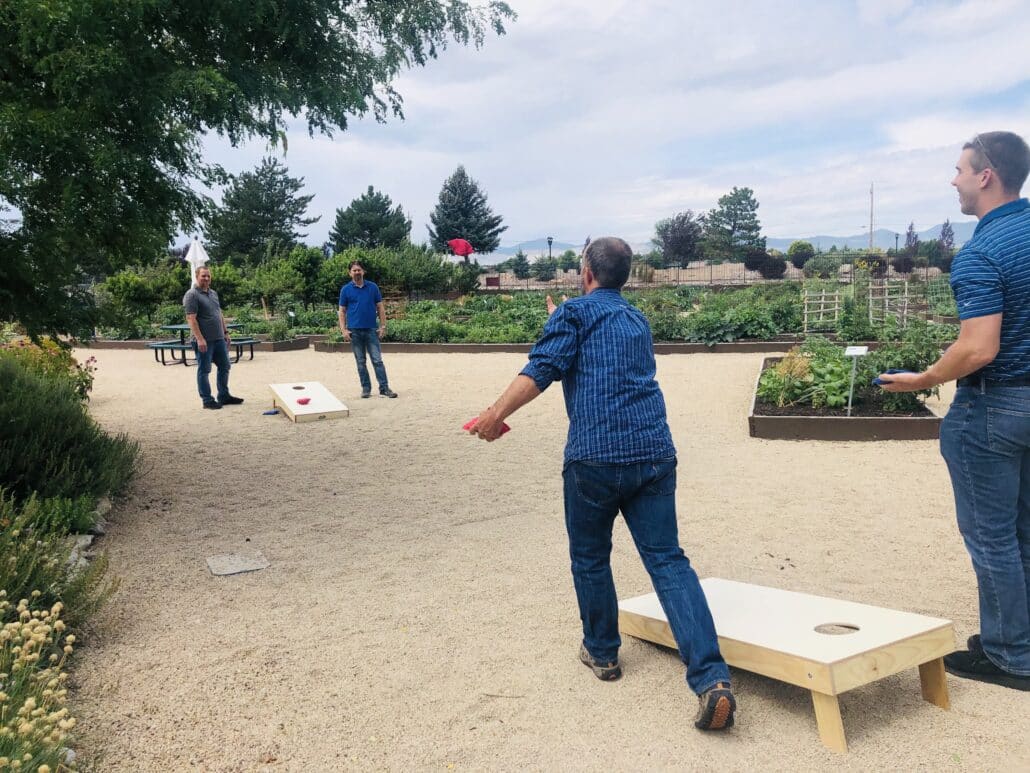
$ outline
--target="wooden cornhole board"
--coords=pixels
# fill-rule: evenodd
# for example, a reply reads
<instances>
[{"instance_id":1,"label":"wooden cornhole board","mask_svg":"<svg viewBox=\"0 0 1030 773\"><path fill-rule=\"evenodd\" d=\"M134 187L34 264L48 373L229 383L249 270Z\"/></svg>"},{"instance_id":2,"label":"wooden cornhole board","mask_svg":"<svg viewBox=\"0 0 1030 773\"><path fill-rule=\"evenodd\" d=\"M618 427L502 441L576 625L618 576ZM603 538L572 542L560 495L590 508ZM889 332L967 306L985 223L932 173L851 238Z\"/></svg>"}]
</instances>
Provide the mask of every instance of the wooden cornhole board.
<instances>
[{"instance_id":1,"label":"wooden cornhole board","mask_svg":"<svg viewBox=\"0 0 1030 773\"><path fill-rule=\"evenodd\" d=\"M837 695L918 665L923 699L945 709L950 707L942 658L955 650L952 621L850 602L716 578L707 578L701 582L715 621L722 655L728 664L811 690L819 734L824 744L837 752L848 751ZM619 628L622 633L676 649L676 645L656 593L619 601ZM821 633L820 628L838 633Z\"/></svg>"},{"instance_id":2,"label":"wooden cornhole board","mask_svg":"<svg viewBox=\"0 0 1030 773\"><path fill-rule=\"evenodd\" d=\"M292 382L290 383L269 384L270 388L273 393L273 406L283 411L286 416L295 422L309 422L349 416L349 410L343 403L330 393L328 389L318 382ZM307 397L310 401L305 405L298 404L297 399Z\"/></svg>"}]
</instances>

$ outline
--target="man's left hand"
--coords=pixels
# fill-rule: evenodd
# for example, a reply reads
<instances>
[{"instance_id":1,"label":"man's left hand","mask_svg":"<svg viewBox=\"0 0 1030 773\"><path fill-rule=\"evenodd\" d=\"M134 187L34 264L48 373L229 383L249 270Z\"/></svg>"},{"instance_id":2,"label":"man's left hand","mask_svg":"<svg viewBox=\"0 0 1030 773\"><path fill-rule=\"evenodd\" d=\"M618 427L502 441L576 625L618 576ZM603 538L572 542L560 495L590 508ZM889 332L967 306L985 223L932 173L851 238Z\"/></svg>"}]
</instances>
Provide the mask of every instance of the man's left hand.
<instances>
[{"instance_id":1,"label":"man's left hand","mask_svg":"<svg viewBox=\"0 0 1030 773\"><path fill-rule=\"evenodd\" d=\"M898 373L890 374L884 373L879 376L885 383L880 386L886 391L898 393L918 391L932 388L934 385L928 382L925 372L921 373Z\"/></svg>"},{"instance_id":2,"label":"man's left hand","mask_svg":"<svg viewBox=\"0 0 1030 773\"><path fill-rule=\"evenodd\" d=\"M384 325L380 325L378 329L378 336L381 338L385 337L386 330L386 326Z\"/></svg>"}]
</instances>

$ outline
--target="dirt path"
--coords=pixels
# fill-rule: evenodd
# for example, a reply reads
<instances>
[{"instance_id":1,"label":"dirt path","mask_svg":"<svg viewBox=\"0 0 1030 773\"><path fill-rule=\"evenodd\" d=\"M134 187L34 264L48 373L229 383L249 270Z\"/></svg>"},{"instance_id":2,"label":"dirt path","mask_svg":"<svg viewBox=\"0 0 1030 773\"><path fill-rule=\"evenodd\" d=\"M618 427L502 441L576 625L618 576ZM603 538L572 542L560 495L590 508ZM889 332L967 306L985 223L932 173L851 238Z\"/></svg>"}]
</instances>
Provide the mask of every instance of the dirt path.
<instances>
[{"instance_id":1,"label":"dirt path","mask_svg":"<svg viewBox=\"0 0 1030 773\"><path fill-rule=\"evenodd\" d=\"M689 725L696 706L674 654L628 638L622 648L625 677L615 684L600 683L576 661L579 627L561 512L560 463L566 423L559 387L553 388L510 420L513 432L491 445L467 437L458 427L501 391L525 360L518 354L396 354L385 361L399 400L361 399L351 356L300 352L261 354L233 369L231 389L247 403L217 412L201 411L192 368L159 367L142 351L97 351L100 368L90 408L107 429L129 432L142 442L144 472L113 514L114 524L104 542L122 585L75 670L83 753L103 771L557 770L1014 769L1030 764L1030 698L1016 691L949 679L953 708L947 713L922 702L915 669L843 695L841 704L852 753L837 757L819 744L807 692L744 672L733 672L740 705L737 729L724 737L701 735ZM700 573L952 618L962 642L977 623L974 577L954 521L949 483L934 442L828 444L754 440L747 436L746 411L761 355L677 355L658 358L679 456L681 541ZM260 414L270 403L268 382L320 380L353 409L347 419L300 425ZM651 591L622 523L617 526L613 563L621 596ZM206 555L259 550L272 564L264 571L219 579L207 572Z\"/></svg>"}]
</instances>

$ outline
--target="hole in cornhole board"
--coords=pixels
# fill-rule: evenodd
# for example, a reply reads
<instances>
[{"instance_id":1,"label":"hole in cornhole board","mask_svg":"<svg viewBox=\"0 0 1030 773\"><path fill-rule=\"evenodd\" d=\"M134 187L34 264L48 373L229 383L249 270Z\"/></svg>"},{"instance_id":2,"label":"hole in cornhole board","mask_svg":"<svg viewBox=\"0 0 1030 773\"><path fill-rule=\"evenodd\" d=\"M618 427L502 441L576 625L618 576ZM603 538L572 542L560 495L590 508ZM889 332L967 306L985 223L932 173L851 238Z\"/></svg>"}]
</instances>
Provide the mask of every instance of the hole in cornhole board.
<instances>
[{"instance_id":1,"label":"hole in cornhole board","mask_svg":"<svg viewBox=\"0 0 1030 773\"><path fill-rule=\"evenodd\" d=\"M304 390L306 386L300 385L296 385L292 387L292 389L297 390Z\"/></svg>"},{"instance_id":2,"label":"hole in cornhole board","mask_svg":"<svg viewBox=\"0 0 1030 773\"><path fill-rule=\"evenodd\" d=\"M860 629L859 626L849 623L842 623L833 622L829 623L825 623L815 626L814 629L817 633L829 635L845 635L857 633Z\"/></svg>"}]
</instances>

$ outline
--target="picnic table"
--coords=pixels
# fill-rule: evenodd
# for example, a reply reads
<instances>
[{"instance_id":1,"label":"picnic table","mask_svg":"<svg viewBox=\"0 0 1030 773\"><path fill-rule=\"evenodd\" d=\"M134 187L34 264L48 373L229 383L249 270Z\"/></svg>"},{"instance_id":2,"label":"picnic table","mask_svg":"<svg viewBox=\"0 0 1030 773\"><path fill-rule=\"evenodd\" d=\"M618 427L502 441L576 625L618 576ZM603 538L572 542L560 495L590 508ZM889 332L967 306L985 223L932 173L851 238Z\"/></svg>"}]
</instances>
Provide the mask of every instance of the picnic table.
<instances>
[{"instance_id":1,"label":"picnic table","mask_svg":"<svg viewBox=\"0 0 1030 773\"><path fill-rule=\"evenodd\" d=\"M170 365L181 364L185 366L189 366L188 352L193 351L193 344L187 342L187 335L190 331L189 324L180 324L162 325L161 329L179 333L178 342L174 339L152 342L147 345L153 351L155 361L163 365ZM240 362L244 346L249 347L249 359L253 360L254 352L254 345L260 341L251 337L229 339L228 344L236 350L233 362ZM225 326L231 331L244 327L241 323L229 323ZM165 352L169 352L171 360L166 360Z\"/></svg>"}]
</instances>

